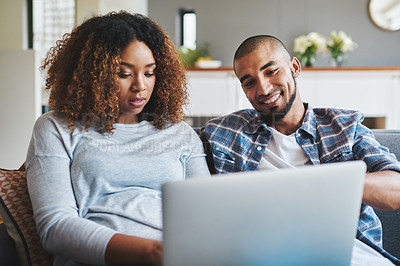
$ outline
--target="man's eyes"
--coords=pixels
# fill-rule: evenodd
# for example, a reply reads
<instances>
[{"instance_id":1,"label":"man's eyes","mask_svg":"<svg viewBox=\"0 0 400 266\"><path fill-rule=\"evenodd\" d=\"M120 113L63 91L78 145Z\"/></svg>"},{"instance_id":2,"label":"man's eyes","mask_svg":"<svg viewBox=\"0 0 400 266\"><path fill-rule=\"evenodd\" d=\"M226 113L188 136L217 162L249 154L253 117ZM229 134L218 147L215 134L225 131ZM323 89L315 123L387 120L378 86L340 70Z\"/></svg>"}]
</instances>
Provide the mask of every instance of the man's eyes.
<instances>
[{"instance_id":1,"label":"man's eyes","mask_svg":"<svg viewBox=\"0 0 400 266\"><path fill-rule=\"evenodd\" d=\"M249 79L242 83L242 87L245 88L251 87L255 82L255 80L253 79ZM268 76L272 75L278 72L279 69L277 68L269 70L267 70L265 71L265 75Z\"/></svg>"},{"instance_id":2,"label":"man's eyes","mask_svg":"<svg viewBox=\"0 0 400 266\"><path fill-rule=\"evenodd\" d=\"M250 80L245 82L241 85L245 88L250 87L253 83L254 85L254 80Z\"/></svg>"},{"instance_id":3,"label":"man's eyes","mask_svg":"<svg viewBox=\"0 0 400 266\"><path fill-rule=\"evenodd\" d=\"M277 68L270 70L266 71L266 73L267 75L271 75L277 72L278 70L278 68Z\"/></svg>"}]
</instances>

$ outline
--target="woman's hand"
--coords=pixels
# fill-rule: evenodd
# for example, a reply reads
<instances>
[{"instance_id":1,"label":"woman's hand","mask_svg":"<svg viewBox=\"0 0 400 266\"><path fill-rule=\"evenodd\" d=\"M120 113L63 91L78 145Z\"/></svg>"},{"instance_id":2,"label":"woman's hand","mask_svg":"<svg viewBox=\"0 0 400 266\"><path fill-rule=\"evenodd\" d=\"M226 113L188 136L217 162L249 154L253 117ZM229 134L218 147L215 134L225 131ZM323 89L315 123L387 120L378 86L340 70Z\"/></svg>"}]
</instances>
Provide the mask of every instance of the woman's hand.
<instances>
[{"instance_id":1,"label":"woman's hand","mask_svg":"<svg viewBox=\"0 0 400 266\"><path fill-rule=\"evenodd\" d=\"M154 240L138 237L131 236L120 234L115 234L110 240L107 246L105 256L105 260L107 264L134 264L149 265L153 265L162 266L162 242Z\"/></svg>"},{"instance_id":2,"label":"woman's hand","mask_svg":"<svg viewBox=\"0 0 400 266\"><path fill-rule=\"evenodd\" d=\"M156 241L154 240L150 251L149 254L150 254L150 258L152 262L153 265L162 266L163 262L162 257L162 242L160 241Z\"/></svg>"}]
</instances>

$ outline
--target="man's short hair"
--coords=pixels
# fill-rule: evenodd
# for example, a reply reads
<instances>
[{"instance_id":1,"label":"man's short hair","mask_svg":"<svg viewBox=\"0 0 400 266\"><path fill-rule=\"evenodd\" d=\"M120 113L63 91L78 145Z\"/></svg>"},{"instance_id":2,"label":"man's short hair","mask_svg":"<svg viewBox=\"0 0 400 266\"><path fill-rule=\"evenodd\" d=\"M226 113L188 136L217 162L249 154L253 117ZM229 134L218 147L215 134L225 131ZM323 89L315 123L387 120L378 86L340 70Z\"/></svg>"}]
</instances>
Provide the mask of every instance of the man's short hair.
<instances>
[{"instance_id":1,"label":"man's short hair","mask_svg":"<svg viewBox=\"0 0 400 266\"><path fill-rule=\"evenodd\" d=\"M259 48L262 44L268 44L277 49L280 49L283 53L288 55L288 56L290 60L291 56L288 50L281 40L271 35L256 35L251 37L250 37L243 41L237 49L234 55L234 61L233 63L237 60Z\"/></svg>"}]
</instances>

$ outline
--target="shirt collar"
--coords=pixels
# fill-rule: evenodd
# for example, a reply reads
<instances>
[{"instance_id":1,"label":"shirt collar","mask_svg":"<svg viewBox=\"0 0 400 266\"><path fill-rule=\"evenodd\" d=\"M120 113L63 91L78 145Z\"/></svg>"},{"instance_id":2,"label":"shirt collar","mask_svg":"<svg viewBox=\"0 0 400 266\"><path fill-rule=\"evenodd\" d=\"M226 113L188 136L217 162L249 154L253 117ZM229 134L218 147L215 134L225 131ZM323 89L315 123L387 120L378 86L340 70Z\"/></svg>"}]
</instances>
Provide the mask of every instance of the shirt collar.
<instances>
[{"instance_id":1,"label":"shirt collar","mask_svg":"<svg viewBox=\"0 0 400 266\"><path fill-rule=\"evenodd\" d=\"M254 134L259 131L263 131L270 132L270 130L266 123L263 120L260 113L256 110L254 109L252 110L253 114L249 120L248 119L248 124L244 126L244 132L248 134ZM306 132L311 135L315 140L316 138L316 120L314 111L310 104L306 103L304 103L306 110L301 127L297 130L302 130Z\"/></svg>"},{"instance_id":2,"label":"shirt collar","mask_svg":"<svg viewBox=\"0 0 400 266\"><path fill-rule=\"evenodd\" d=\"M306 132L311 135L315 140L316 138L316 117L313 109L310 104L306 103L304 103L306 110L303 120L302 125L298 130L302 130Z\"/></svg>"},{"instance_id":3,"label":"shirt collar","mask_svg":"<svg viewBox=\"0 0 400 266\"><path fill-rule=\"evenodd\" d=\"M254 134L259 131L270 131L268 128L267 124L262 120L261 115L257 110L253 109L251 110L253 114L249 120L246 122L248 122L244 127L244 132L248 134Z\"/></svg>"}]
</instances>

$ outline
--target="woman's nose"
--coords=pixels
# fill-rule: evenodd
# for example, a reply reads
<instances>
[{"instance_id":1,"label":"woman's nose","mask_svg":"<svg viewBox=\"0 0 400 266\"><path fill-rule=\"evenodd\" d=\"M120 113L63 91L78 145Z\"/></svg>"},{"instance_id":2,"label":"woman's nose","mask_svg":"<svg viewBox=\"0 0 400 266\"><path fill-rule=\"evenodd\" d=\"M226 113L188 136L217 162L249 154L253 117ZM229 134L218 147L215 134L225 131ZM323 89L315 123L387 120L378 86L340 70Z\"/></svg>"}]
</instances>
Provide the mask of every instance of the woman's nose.
<instances>
[{"instance_id":1,"label":"woman's nose","mask_svg":"<svg viewBox=\"0 0 400 266\"><path fill-rule=\"evenodd\" d=\"M134 81L131 85L131 90L134 91L142 91L146 89L146 85L143 78L139 76L137 76Z\"/></svg>"}]
</instances>

